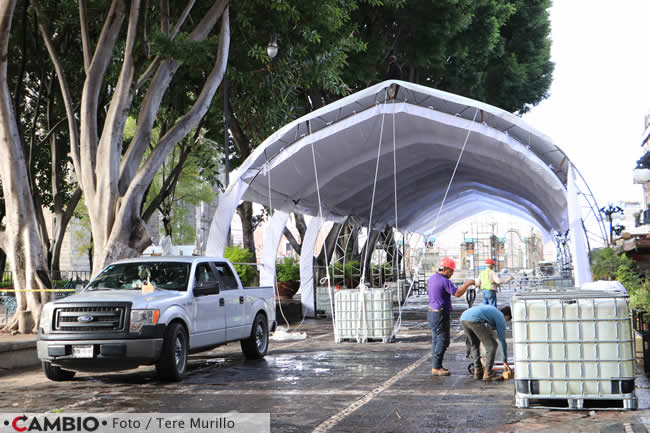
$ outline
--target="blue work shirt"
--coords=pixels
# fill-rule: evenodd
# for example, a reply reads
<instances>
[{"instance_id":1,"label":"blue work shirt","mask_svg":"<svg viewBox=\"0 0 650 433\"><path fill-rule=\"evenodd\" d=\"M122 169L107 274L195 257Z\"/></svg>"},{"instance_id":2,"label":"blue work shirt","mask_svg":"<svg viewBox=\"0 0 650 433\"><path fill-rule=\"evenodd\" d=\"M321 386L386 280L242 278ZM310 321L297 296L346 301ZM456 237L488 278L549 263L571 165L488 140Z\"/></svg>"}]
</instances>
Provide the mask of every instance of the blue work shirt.
<instances>
[{"instance_id":1,"label":"blue work shirt","mask_svg":"<svg viewBox=\"0 0 650 433\"><path fill-rule=\"evenodd\" d=\"M506 321L502 312L493 306L489 305L480 305L471 308L464 311L460 317L461 323L462 321L475 322L483 322L496 329L498 340L502 350L503 360L507 362L506 328Z\"/></svg>"},{"instance_id":2,"label":"blue work shirt","mask_svg":"<svg viewBox=\"0 0 650 433\"><path fill-rule=\"evenodd\" d=\"M451 300L451 295L455 294L457 290L456 286L444 275L439 273L435 273L428 279L428 285L429 307L434 310L444 310L450 313L452 309Z\"/></svg>"}]
</instances>

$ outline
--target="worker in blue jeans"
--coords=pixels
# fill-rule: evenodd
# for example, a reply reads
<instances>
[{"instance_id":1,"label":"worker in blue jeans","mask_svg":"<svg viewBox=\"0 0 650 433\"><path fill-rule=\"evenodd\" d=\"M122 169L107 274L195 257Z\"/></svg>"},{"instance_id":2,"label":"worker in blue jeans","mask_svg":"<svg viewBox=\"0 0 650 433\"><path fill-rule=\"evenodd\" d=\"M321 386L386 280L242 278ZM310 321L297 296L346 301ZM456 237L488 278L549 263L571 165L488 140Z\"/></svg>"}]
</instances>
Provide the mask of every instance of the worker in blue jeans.
<instances>
[{"instance_id":1,"label":"worker in blue jeans","mask_svg":"<svg viewBox=\"0 0 650 433\"><path fill-rule=\"evenodd\" d=\"M432 329L432 375L437 376L450 376L449 371L443 367L442 363L444 355L450 343L450 317L452 308L451 301L451 295L458 297L462 297L465 293L468 287L475 284L474 280L468 280L458 289L450 280L455 270L455 263L450 257L445 257L440 260L437 273L431 276L428 281L428 294L429 298L428 313L428 321Z\"/></svg>"},{"instance_id":2,"label":"worker in blue jeans","mask_svg":"<svg viewBox=\"0 0 650 433\"><path fill-rule=\"evenodd\" d=\"M507 306L499 310L490 305L478 305L467 310L459 317L464 330L473 364L473 378L486 381L503 380L502 376L496 374L493 369L497 347L501 346L504 370L511 372L507 359L506 328L506 322L512 319L511 307ZM480 343L485 347L486 357L485 370L481 362ZM497 334L496 340L491 329L495 329Z\"/></svg>"},{"instance_id":3,"label":"worker in blue jeans","mask_svg":"<svg viewBox=\"0 0 650 433\"><path fill-rule=\"evenodd\" d=\"M479 273L479 278L478 285L482 290L483 300L483 304L491 305L497 308L497 290L499 285L511 281L514 277L510 276L506 281L502 281L494 270L495 262L492 258L485 261L486 268Z\"/></svg>"}]
</instances>

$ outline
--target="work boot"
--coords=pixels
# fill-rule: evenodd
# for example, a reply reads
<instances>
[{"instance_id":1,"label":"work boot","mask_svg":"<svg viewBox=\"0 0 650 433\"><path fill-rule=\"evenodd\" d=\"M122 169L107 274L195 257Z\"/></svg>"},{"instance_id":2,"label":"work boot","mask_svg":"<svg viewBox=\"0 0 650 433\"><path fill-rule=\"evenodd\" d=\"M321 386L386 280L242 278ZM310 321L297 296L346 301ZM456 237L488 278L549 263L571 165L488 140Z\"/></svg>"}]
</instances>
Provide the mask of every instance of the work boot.
<instances>
[{"instance_id":1,"label":"work boot","mask_svg":"<svg viewBox=\"0 0 650 433\"><path fill-rule=\"evenodd\" d=\"M499 381L503 380L503 376L494 372L493 370L486 370L484 373L483 377L483 381L490 382L495 381Z\"/></svg>"},{"instance_id":2,"label":"work boot","mask_svg":"<svg viewBox=\"0 0 650 433\"><path fill-rule=\"evenodd\" d=\"M432 375L437 376L449 376L450 374L449 370L446 369L442 367L438 369L432 368Z\"/></svg>"},{"instance_id":3,"label":"work boot","mask_svg":"<svg viewBox=\"0 0 650 433\"><path fill-rule=\"evenodd\" d=\"M484 374L483 368L481 367L479 368L474 368L473 371L473 378L479 380L483 378Z\"/></svg>"}]
</instances>

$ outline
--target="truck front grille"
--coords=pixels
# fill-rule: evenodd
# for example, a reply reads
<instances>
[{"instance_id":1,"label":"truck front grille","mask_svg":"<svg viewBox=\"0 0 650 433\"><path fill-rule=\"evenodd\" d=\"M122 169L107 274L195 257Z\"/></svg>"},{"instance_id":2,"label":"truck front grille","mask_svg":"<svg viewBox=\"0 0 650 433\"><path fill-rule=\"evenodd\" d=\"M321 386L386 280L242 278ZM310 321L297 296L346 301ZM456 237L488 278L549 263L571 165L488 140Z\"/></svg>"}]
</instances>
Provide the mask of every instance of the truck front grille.
<instances>
[{"instance_id":1,"label":"truck front grille","mask_svg":"<svg viewBox=\"0 0 650 433\"><path fill-rule=\"evenodd\" d=\"M124 330L125 324L125 308L121 306L75 306L71 307L56 308L54 312L55 318L54 327L54 331L83 332L112 331L120 331Z\"/></svg>"}]
</instances>

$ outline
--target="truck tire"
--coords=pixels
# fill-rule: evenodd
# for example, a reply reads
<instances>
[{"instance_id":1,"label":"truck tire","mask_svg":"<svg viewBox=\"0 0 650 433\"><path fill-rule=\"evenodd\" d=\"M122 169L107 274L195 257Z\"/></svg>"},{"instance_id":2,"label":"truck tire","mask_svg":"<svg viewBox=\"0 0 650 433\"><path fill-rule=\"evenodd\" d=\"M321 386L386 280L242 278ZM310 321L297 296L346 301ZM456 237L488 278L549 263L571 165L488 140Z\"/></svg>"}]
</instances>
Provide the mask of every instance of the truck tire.
<instances>
[{"instance_id":1,"label":"truck tire","mask_svg":"<svg viewBox=\"0 0 650 433\"><path fill-rule=\"evenodd\" d=\"M47 378L53 381L66 381L70 380L74 377L76 373L75 371L65 370L48 362L43 361L42 364L43 371Z\"/></svg>"},{"instance_id":2,"label":"truck tire","mask_svg":"<svg viewBox=\"0 0 650 433\"><path fill-rule=\"evenodd\" d=\"M250 336L240 342L243 353L247 359L261 359L266 355L268 348L269 335L268 328L268 324L266 318L263 314L258 313L254 320Z\"/></svg>"},{"instance_id":3,"label":"truck tire","mask_svg":"<svg viewBox=\"0 0 650 433\"><path fill-rule=\"evenodd\" d=\"M156 365L157 372L160 378L167 381L177 381L181 380L185 373L187 368L188 346L188 338L184 327L179 322L174 322L166 329L161 356Z\"/></svg>"}]
</instances>

